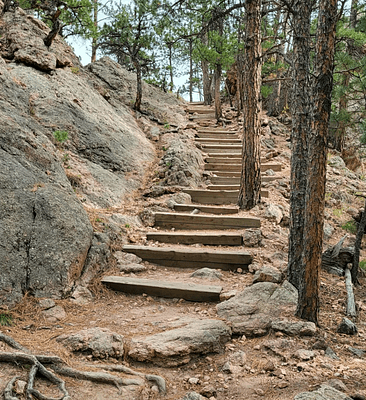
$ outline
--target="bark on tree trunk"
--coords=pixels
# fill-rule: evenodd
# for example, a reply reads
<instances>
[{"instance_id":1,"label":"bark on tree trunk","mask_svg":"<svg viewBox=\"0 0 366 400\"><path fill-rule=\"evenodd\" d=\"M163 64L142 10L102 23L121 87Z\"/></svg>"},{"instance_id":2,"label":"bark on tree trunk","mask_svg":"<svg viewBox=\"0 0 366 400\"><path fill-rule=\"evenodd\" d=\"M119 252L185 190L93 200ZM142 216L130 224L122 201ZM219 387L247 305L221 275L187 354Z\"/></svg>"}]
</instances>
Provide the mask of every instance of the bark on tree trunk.
<instances>
[{"instance_id":1,"label":"bark on tree trunk","mask_svg":"<svg viewBox=\"0 0 366 400\"><path fill-rule=\"evenodd\" d=\"M172 53L172 46L171 42L168 46L169 50L169 70L170 78L169 89L172 93L173 91L174 85L173 74Z\"/></svg>"},{"instance_id":2,"label":"bark on tree trunk","mask_svg":"<svg viewBox=\"0 0 366 400\"><path fill-rule=\"evenodd\" d=\"M311 129L311 115L312 107L310 83L310 28L311 6L310 2L302 0L298 0L293 4L294 13L292 17L292 23L294 31L293 36L293 67L292 112L292 131L291 140L292 144L291 167L290 227L289 240L288 279L296 288L299 288L300 281L304 279L302 274L304 269L302 263L304 223L305 198L307 178L307 142Z\"/></svg>"},{"instance_id":3,"label":"bark on tree trunk","mask_svg":"<svg viewBox=\"0 0 366 400\"><path fill-rule=\"evenodd\" d=\"M351 5L350 22L350 27L354 29L356 28L357 22L357 16L358 0L352 0Z\"/></svg>"},{"instance_id":4,"label":"bark on tree trunk","mask_svg":"<svg viewBox=\"0 0 366 400\"><path fill-rule=\"evenodd\" d=\"M203 59L201 62L202 72L203 88L204 104L207 105L211 105L212 101L211 88L211 80L209 76L209 64L207 60ZM208 34L204 34L201 38L203 44L206 45L208 44L207 35Z\"/></svg>"},{"instance_id":5,"label":"bark on tree trunk","mask_svg":"<svg viewBox=\"0 0 366 400\"><path fill-rule=\"evenodd\" d=\"M189 66L190 64L189 71L189 92L190 102L193 102L193 61L192 56L193 48L192 39L190 39L189 42Z\"/></svg>"},{"instance_id":6,"label":"bark on tree trunk","mask_svg":"<svg viewBox=\"0 0 366 400\"><path fill-rule=\"evenodd\" d=\"M94 26L97 30L98 26L98 0L93 0L93 20ZM96 61L97 44L97 40L94 36L92 39L92 48L91 61L92 63Z\"/></svg>"},{"instance_id":7,"label":"bark on tree trunk","mask_svg":"<svg viewBox=\"0 0 366 400\"><path fill-rule=\"evenodd\" d=\"M245 25L246 29L245 46L244 82L244 87L243 98L244 102L243 113L244 119L242 168L239 193L238 204L241 209L249 210L260 202L261 179L260 170L260 118L259 120L260 106L261 72L261 0L247 0L245 4L246 20Z\"/></svg>"},{"instance_id":8,"label":"bark on tree trunk","mask_svg":"<svg viewBox=\"0 0 366 400\"><path fill-rule=\"evenodd\" d=\"M352 277L352 281L354 285L358 284L358 273L359 267L360 249L362 241L363 236L365 231L366 223L366 198L365 200L365 207L363 212L359 223L354 247L354 256L353 260L351 273Z\"/></svg>"},{"instance_id":9,"label":"bark on tree trunk","mask_svg":"<svg viewBox=\"0 0 366 400\"><path fill-rule=\"evenodd\" d=\"M215 69L214 77L215 81L215 117L218 123L219 122L220 122L222 118L222 110L220 94L221 74L222 71L221 64L216 64Z\"/></svg>"},{"instance_id":10,"label":"bark on tree trunk","mask_svg":"<svg viewBox=\"0 0 366 400\"><path fill-rule=\"evenodd\" d=\"M309 139L308 166L308 182L305 203L305 218L302 263L305 269L299 288L298 305L296 315L303 319L318 323L319 307L319 275L321 262L325 198L325 191L327 156L327 141L330 115L331 111L331 96L333 85L333 78L337 12L337 0L321 0L319 6L315 59L314 66L315 77L314 94L314 106L313 128Z\"/></svg>"}]
</instances>

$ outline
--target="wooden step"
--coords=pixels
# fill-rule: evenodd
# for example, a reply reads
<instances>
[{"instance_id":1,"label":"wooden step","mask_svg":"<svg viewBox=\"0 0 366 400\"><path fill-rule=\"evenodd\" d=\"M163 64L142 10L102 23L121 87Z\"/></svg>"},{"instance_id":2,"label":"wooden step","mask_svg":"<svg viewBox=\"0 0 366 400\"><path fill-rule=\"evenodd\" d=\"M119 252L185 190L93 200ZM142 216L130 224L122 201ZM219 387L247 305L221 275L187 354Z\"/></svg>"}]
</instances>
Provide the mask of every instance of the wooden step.
<instances>
[{"instance_id":1,"label":"wooden step","mask_svg":"<svg viewBox=\"0 0 366 400\"><path fill-rule=\"evenodd\" d=\"M243 237L239 234L224 233L217 231L210 233L176 232L151 232L147 233L147 240L155 241L172 244L181 244L186 245L195 244L199 243L199 244L215 246L242 246L243 242Z\"/></svg>"},{"instance_id":2,"label":"wooden step","mask_svg":"<svg viewBox=\"0 0 366 400\"><path fill-rule=\"evenodd\" d=\"M105 276L101 282L113 290L136 295L146 294L152 296L168 298L178 298L198 302L218 302L223 287L218 286L201 285L192 283L174 282L135 278L131 278L118 276Z\"/></svg>"},{"instance_id":3,"label":"wooden step","mask_svg":"<svg viewBox=\"0 0 366 400\"><path fill-rule=\"evenodd\" d=\"M203 106L204 104L204 102L202 101L196 101L194 102L190 102L188 103L188 107L193 106Z\"/></svg>"},{"instance_id":4,"label":"wooden step","mask_svg":"<svg viewBox=\"0 0 366 400\"><path fill-rule=\"evenodd\" d=\"M201 127L197 130L198 133L202 133L219 134L237 134L240 132L236 130L228 130L224 129L221 127L213 128L215 127L209 127L205 128Z\"/></svg>"},{"instance_id":5,"label":"wooden step","mask_svg":"<svg viewBox=\"0 0 366 400\"><path fill-rule=\"evenodd\" d=\"M178 213L161 213L157 212L155 215L155 226L167 228L188 229L200 230L205 229L243 229L247 228L260 227L260 219L252 217L252 218L232 216L207 215ZM216 193L212 191L204 191L210 193ZM197 201L197 203L202 203L201 201Z\"/></svg>"},{"instance_id":6,"label":"wooden step","mask_svg":"<svg viewBox=\"0 0 366 400\"><path fill-rule=\"evenodd\" d=\"M205 170L214 171L230 171L241 172L242 167L240 163L233 164L217 163L207 163L203 166ZM274 171L281 171L281 164L261 164L261 172L264 172L270 169Z\"/></svg>"},{"instance_id":7,"label":"wooden step","mask_svg":"<svg viewBox=\"0 0 366 400\"><path fill-rule=\"evenodd\" d=\"M236 154L238 155L227 155L227 157L206 157L205 160L207 163L222 164L241 164L242 157L241 154Z\"/></svg>"},{"instance_id":8,"label":"wooden step","mask_svg":"<svg viewBox=\"0 0 366 400\"><path fill-rule=\"evenodd\" d=\"M185 189L184 192L190 194L193 202L204 204L224 205L233 204L237 204L239 192L238 190L228 191L199 190L193 189ZM269 197L269 192L266 190L261 190L261 197L265 198Z\"/></svg>"},{"instance_id":9,"label":"wooden step","mask_svg":"<svg viewBox=\"0 0 366 400\"><path fill-rule=\"evenodd\" d=\"M206 114L210 114L214 113L214 110L212 108L205 106L207 107L201 107L195 106L197 107L192 107L186 108L186 112L191 113Z\"/></svg>"},{"instance_id":10,"label":"wooden step","mask_svg":"<svg viewBox=\"0 0 366 400\"><path fill-rule=\"evenodd\" d=\"M208 185L207 188L209 190L239 190L240 186L240 184L227 185L223 185L211 184L213 185Z\"/></svg>"},{"instance_id":11,"label":"wooden step","mask_svg":"<svg viewBox=\"0 0 366 400\"><path fill-rule=\"evenodd\" d=\"M227 171L219 170L215 170L210 172L217 177L229 177L233 178L233 177L237 178L241 176L241 171Z\"/></svg>"},{"instance_id":12,"label":"wooden step","mask_svg":"<svg viewBox=\"0 0 366 400\"><path fill-rule=\"evenodd\" d=\"M227 145L234 144L241 144L242 140L238 138L229 139L211 138L196 138L195 141L204 145L209 144Z\"/></svg>"},{"instance_id":13,"label":"wooden step","mask_svg":"<svg viewBox=\"0 0 366 400\"><path fill-rule=\"evenodd\" d=\"M171 267L184 268L190 268L197 269L206 267L215 269L230 270L235 270L239 267L246 271L248 266L252 261L252 256L245 252L210 249L204 248L204 249L188 247L153 247L145 246L125 245L122 249L126 252L132 253L145 260L157 264Z\"/></svg>"},{"instance_id":14,"label":"wooden step","mask_svg":"<svg viewBox=\"0 0 366 400\"><path fill-rule=\"evenodd\" d=\"M210 120L215 119L215 114L213 113L206 113L208 114L191 115L189 115L189 120Z\"/></svg>"},{"instance_id":15,"label":"wooden step","mask_svg":"<svg viewBox=\"0 0 366 400\"><path fill-rule=\"evenodd\" d=\"M201 212L215 214L237 214L239 209L237 208L239 207L226 207L212 206L208 206L196 204L175 204L174 207L175 211L182 212L191 212L196 209L200 210Z\"/></svg>"},{"instance_id":16,"label":"wooden step","mask_svg":"<svg viewBox=\"0 0 366 400\"><path fill-rule=\"evenodd\" d=\"M217 176L215 177L210 177L209 179L213 185L239 185L240 183L240 176L236 177L231 177ZM261 176L261 181L264 182L269 182L274 181L281 178L282 177L276 176Z\"/></svg>"},{"instance_id":17,"label":"wooden step","mask_svg":"<svg viewBox=\"0 0 366 400\"><path fill-rule=\"evenodd\" d=\"M217 139L240 139L238 135L235 133L219 133L215 134L209 133L201 133L199 132L195 134L196 137L204 139L212 139L210 138Z\"/></svg>"}]
</instances>

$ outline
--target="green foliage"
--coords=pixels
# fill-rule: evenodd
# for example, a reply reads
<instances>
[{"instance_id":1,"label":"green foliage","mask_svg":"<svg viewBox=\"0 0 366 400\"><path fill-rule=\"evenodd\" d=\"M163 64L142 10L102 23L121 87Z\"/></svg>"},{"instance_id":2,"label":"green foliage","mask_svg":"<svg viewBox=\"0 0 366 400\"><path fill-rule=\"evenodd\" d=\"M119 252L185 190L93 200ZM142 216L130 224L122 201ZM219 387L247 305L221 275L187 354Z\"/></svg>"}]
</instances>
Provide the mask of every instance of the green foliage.
<instances>
[{"instance_id":1,"label":"green foliage","mask_svg":"<svg viewBox=\"0 0 366 400\"><path fill-rule=\"evenodd\" d=\"M77 67L70 67L71 72L74 74L78 74L80 73L80 69Z\"/></svg>"},{"instance_id":2,"label":"green foliage","mask_svg":"<svg viewBox=\"0 0 366 400\"><path fill-rule=\"evenodd\" d=\"M351 220L349 221L347 221L343 226L342 224L342 229L343 229L351 233L352 234L356 234L357 232L357 226L355 222L356 221Z\"/></svg>"},{"instance_id":3,"label":"green foliage","mask_svg":"<svg viewBox=\"0 0 366 400\"><path fill-rule=\"evenodd\" d=\"M10 313L6 312L2 312L4 313L0 313L0 326L12 326L13 324L13 317Z\"/></svg>"},{"instance_id":4,"label":"green foliage","mask_svg":"<svg viewBox=\"0 0 366 400\"><path fill-rule=\"evenodd\" d=\"M61 143L61 144L68 140L68 132L63 130L57 130L53 132L53 135L57 142Z\"/></svg>"},{"instance_id":5,"label":"green foliage","mask_svg":"<svg viewBox=\"0 0 366 400\"><path fill-rule=\"evenodd\" d=\"M261 88L261 93L263 97L263 98L267 98L271 93L272 95L273 89L273 88L269 86L265 85L262 85Z\"/></svg>"},{"instance_id":6,"label":"green foliage","mask_svg":"<svg viewBox=\"0 0 366 400\"><path fill-rule=\"evenodd\" d=\"M362 270L366 270L366 260L362 260L361 262L360 260L359 266Z\"/></svg>"}]
</instances>

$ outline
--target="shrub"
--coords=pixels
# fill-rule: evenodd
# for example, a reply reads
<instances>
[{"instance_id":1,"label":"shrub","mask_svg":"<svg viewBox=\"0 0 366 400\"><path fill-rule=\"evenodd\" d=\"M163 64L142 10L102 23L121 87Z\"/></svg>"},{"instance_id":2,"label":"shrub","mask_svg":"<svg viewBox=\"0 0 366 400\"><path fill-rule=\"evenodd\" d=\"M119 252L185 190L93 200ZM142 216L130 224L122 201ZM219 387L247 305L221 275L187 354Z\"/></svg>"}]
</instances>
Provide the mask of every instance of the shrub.
<instances>
[{"instance_id":1,"label":"shrub","mask_svg":"<svg viewBox=\"0 0 366 400\"><path fill-rule=\"evenodd\" d=\"M68 132L66 131L61 130L57 130L53 132L53 135L57 142L61 143L61 144L68 140Z\"/></svg>"}]
</instances>

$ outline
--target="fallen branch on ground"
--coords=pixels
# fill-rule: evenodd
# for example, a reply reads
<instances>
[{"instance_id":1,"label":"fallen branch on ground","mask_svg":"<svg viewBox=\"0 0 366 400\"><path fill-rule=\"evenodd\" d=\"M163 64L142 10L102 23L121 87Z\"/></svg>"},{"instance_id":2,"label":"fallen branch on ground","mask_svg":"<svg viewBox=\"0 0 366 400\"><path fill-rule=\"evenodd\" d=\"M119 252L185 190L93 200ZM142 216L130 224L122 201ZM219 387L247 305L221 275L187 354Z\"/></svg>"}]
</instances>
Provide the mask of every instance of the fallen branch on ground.
<instances>
[{"instance_id":1,"label":"fallen branch on ground","mask_svg":"<svg viewBox=\"0 0 366 400\"><path fill-rule=\"evenodd\" d=\"M352 264L348 264L346 269L345 270L345 282L347 293L347 299L346 314L347 316L356 317L357 313L356 312L355 302L353 289L352 278L351 272Z\"/></svg>"}]
</instances>

